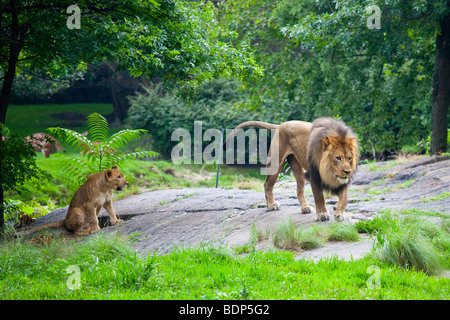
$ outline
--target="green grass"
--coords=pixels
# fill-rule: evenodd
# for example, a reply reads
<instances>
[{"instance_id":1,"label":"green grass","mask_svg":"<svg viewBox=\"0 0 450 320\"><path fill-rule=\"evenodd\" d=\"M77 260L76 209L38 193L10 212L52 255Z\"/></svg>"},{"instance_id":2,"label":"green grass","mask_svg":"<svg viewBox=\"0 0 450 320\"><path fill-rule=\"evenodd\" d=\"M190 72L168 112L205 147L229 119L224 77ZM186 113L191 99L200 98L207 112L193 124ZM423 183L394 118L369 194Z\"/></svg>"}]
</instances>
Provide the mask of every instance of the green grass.
<instances>
[{"instance_id":1,"label":"green grass","mask_svg":"<svg viewBox=\"0 0 450 320\"><path fill-rule=\"evenodd\" d=\"M399 162L394 160L387 161L383 162L378 162L375 160L371 160L373 161L368 161L367 163L363 163L363 166L361 166L361 169L365 171L376 172L386 171L387 170L399 164Z\"/></svg>"},{"instance_id":2,"label":"green grass","mask_svg":"<svg viewBox=\"0 0 450 320\"><path fill-rule=\"evenodd\" d=\"M295 260L292 252L284 251L254 252L250 254L239 255L224 247L200 246L196 248L177 248L165 255L154 254L142 257L135 253L127 239L111 235L98 234L82 242L59 239L54 240L49 244L41 246L27 244L20 240L0 243L0 299L440 299L447 300L450 296L450 279L429 277L423 272L403 269L389 263L384 263L369 257L350 262L331 258L315 262L311 260ZM69 289L67 283L73 273L67 273L69 266L77 266L81 272L79 289ZM380 268L380 289L370 289L367 283L372 274L370 267L375 265Z\"/></svg>"},{"instance_id":3,"label":"green grass","mask_svg":"<svg viewBox=\"0 0 450 320\"><path fill-rule=\"evenodd\" d=\"M382 194L390 192L393 192L397 190L405 189L412 185L412 184L416 182L416 179L412 179L408 180L405 181L394 186L389 188L385 188L381 190L371 190L367 192L370 194ZM384 182L384 180L380 180L383 182Z\"/></svg>"},{"instance_id":4,"label":"green grass","mask_svg":"<svg viewBox=\"0 0 450 320\"><path fill-rule=\"evenodd\" d=\"M97 112L103 115L107 115L113 113L113 104L95 103L80 103L78 104L65 104L13 105L9 105L5 125L10 129L12 133L16 133L25 136L39 132L46 132L45 128L57 126L72 128L80 132L85 131L87 128L82 120L79 126L73 127L73 122L52 117L52 114L66 112L76 112L86 116L94 112Z\"/></svg>"},{"instance_id":5,"label":"green grass","mask_svg":"<svg viewBox=\"0 0 450 320\"><path fill-rule=\"evenodd\" d=\"M296 228L291 218L287 219L287 220L279 222L272 233L272 241L275 247L278 248L288 250L298 250L296 249L310 250L324 245L326 241L348 241L346 242L358 241L360 237L356 228L354 225L347 223L334 223L330 225L316 225L309 227L300 227Z\"/></svg>"},{"instance_id":6,"label":"green grass","mask_svg":"<svg viewBox=\"0 0 450 320\"><path fill-rule=\"evenodd\" d=\"M420 200L423 202L440 201L446 199L450 197L450 192L445 192L437 196L425 198Z\"/></svg>"},{"instance_id":7,"label":"green grass","mask_svg":"<svg viewBox=\"0 0 450 320\"><path fill-rule=\"evenodd\" d=\"M327 239L329 241L348 241L346 242L358 241L360 238L355 226L353 224L345 223L333 223L330 227L329 233Z\"/></svg>"}]
</instances>

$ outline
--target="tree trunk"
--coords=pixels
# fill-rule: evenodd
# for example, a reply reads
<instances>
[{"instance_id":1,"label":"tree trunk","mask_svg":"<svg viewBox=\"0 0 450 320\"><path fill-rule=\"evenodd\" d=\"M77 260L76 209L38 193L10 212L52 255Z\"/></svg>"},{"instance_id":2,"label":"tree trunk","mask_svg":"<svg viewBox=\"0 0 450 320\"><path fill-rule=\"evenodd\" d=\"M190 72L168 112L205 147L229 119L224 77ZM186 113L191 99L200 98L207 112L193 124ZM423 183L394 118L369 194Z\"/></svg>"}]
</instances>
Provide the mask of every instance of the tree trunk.
<instances>
[{"instance_id":1,"label":"tree trunk","mask_svg":"<svg viewBox=\"0 0 450 320\"><path fill-rule=\"evenodd\" d=\"M23 34L22 34L19 26L18 13L17 11L18 7L18 0L11 0L11 39L9 42L9 47L8 66L5 74L1 91L0 102L0 121L3 125L5 122L7 109L9 104L10 97L12 86L15 76L18 59L23 46L23 41L22 36L26 31L26 27L22 30ZM2 177L0 176L0 234L2 234L4 229L4 217ZM0 156L1 154L1 145L2 141L0 136ZM0 173L1 171L1 155L0 157Z\"/></svg>"},{"instance_id":2,"label":"tree trunk","mask_svg":"<svg viewBox=\"0 0 450 320\"><path fill-rule=\"evenodd\" d=\"M127 112L130 106L129 102L128 97L134 95L138 91L143 92L142 86L148 87L149 83L148 79L143 75L136 78L130 75L129 71L121 71L117 70L117 63L110 61L104 63L110 68L112 72L111 79L111 86L114 110L115 118L115 123L120 124L127 116Z\"/></svg>"},{"instance_id":3,"label":"tree trunk","mask_svg":"<svg viewBox=\"0 0 450 320\"><path fill-rule=\"evenodd\" d=\"M440 19L440 26L441 32L436 39L436 58L434 68L432 86L432 131L430 147L430 155L439 154L447 151L447 126L448 110L450 102L450 12ZM450 8L450 0L447 4L447 7Z\"/></svg>"}]
</instances>

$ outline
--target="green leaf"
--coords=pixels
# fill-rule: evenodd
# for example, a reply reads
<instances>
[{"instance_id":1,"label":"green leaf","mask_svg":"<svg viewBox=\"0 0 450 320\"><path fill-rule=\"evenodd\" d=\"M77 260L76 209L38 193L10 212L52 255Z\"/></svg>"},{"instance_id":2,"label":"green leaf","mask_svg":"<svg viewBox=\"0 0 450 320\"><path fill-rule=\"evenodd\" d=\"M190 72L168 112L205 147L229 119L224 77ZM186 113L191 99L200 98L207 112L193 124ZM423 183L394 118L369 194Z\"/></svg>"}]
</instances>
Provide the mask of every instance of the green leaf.
<instances>
[{"instance_id":1,"label":"green leaf","mask_svg":"<svg viewBox=\"0 0 450 320\"><path fill-rule=\"evenodd\" d=\"M94 142L104 142L107 140L108 136L109 129L107 120L101 115L97 113L93 113L87 117L87 120L89 135Z\"/></svg>"}]
</instances>

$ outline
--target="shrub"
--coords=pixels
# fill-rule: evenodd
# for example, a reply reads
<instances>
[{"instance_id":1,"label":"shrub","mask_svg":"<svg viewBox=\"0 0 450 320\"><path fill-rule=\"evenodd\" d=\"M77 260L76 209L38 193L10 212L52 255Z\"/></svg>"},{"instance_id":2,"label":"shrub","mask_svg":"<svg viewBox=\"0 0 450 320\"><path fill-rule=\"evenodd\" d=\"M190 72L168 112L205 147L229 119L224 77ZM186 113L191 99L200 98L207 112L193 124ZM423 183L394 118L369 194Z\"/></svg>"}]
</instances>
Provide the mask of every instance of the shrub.
<instances>
[{"instance_id":1,"label":"shrub","mask_svg":"<svg viewBox=\"0 0 450 320\"><path fill-rule=\"evenodd\" d=\"M212 129L233 128L238 124L245 121L256 119L257 115L246 108L240 108L236 107L243 98L238 81L219 79L206 84L201 87L199 92L192 102L188 104L180 100L173 94L164 90L160 85L154 85L145 89L145 93L138 93L130 99L130 107L128 111L128 121L131 126L143 128L148 130L153 139L153 148L165 156L170 156L172 148L179 142L171 140L172 133L175 129L182 128L188 130L193 138L194 121L202 121L202 130Z\"/></svg>"}]
</instances>

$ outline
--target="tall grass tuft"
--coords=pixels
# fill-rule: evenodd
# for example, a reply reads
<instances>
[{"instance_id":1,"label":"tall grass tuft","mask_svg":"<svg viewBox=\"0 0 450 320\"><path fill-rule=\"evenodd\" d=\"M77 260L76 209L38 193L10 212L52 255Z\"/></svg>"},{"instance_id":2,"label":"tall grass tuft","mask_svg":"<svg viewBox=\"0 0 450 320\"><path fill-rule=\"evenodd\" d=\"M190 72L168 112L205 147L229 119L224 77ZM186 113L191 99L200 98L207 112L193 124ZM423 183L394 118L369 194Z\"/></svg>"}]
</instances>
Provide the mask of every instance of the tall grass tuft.
<instances>
[{"instance_id":1,"label":"tall grass tuft","mask_svg":"<svg viewBox=\"0 0 450 320\"><path fill-rule=\"evenodd\" d=\"M361 238L360 237L356 228L353 224L345 223L333 223L330 227L327 239L330 241L349 241L347 242L357 241Z\"/></svg>"},{"instance_id":2,"label":"tall grass tuft","mask_svg":"<svg viewBox=\"0 0 450 320\"><path fill-rule=\"evenodd\" d=\"M288 249L286 250L294 249L299 246L298 232L296 232L294 224L291 218L287 219L289 220L283 221L278 223L275 231L273 235L273 243L275 247L279 248Z\"/></svg>"},{"instance_id":3,"label":"tall grass tuft","mask_svg":"<svg viewBox=\"0 0 450 320\"><path fill-rule=\"evenodd\" d=\"M409 216L405 217L384 217L386 222L382 229L377 233L377 241L374 256L382 261L392 263L407 269L412 268L423 271L431 275L437 274L443 269L449 265L450 249L450 235L445 229L434 224L428 220L415 216Z\"/></svg>"},{"instance_id":4,"label":"tall grass tuft","mask_svg":"<svg viewBox=\"0 0 450 320\"><path fill-rule=\"evenodd\" d=\"M278 248L290 250L294 250L299 248L305 250L309 250L318 247L322 246L324 244L324 240L319 234L316 229L310 228L306 229L298 228L296 229L293 222L290 217L288 220L280 222L277 226L272 239L274 246Z\"/></svg>"}]
</instances>

